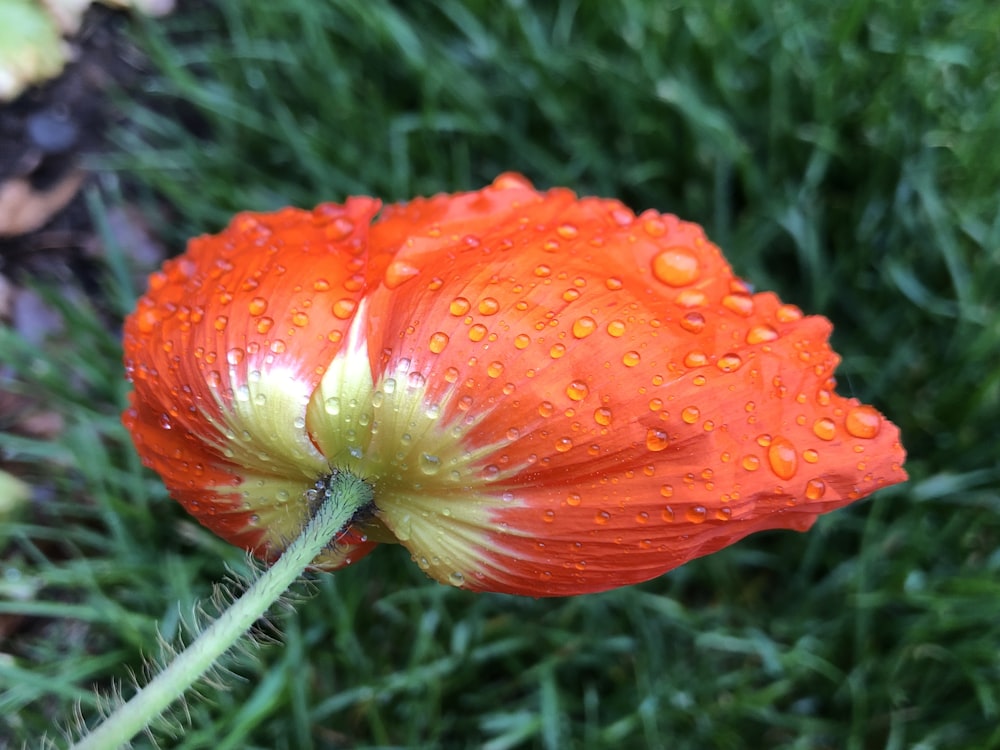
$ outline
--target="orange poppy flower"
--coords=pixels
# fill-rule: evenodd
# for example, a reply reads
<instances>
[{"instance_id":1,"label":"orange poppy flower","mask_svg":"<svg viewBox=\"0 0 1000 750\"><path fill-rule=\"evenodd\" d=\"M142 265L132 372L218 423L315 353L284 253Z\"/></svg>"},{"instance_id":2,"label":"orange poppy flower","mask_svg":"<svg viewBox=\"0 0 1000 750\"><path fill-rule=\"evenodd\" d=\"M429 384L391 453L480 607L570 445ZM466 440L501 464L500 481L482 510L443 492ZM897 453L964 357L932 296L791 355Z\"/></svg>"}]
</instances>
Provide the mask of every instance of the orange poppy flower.
<instances>
[{"instance_id":1,"label":"orange poppy flower","mask_svg":"<svg viewBox=\"0 0 1000 750\"><path fill-rule=\"evenodd\" d=\"M401 542L430 577L469 589L541 596L592 592L643 581L762 529L809 529L816 517L906 478L898 429L873 408L835 394L832 374L840 358L827 345L831 325L742 282L698 226L649 210L637 216L618 201L577 197L567 189L536 192L524 178L507 173L483 190L384 206L372 197L266 214L240 213L221 234L193 239L187 251L155 273L125 328L125 363L135 389L123 418L146 465L160 473L172 495L209 530L265 559L273 560L305 524L332 471L349 471L372 483L375 500L313 564L331 570L361 558L378 542Z\"/></svg>"}]
</instances>

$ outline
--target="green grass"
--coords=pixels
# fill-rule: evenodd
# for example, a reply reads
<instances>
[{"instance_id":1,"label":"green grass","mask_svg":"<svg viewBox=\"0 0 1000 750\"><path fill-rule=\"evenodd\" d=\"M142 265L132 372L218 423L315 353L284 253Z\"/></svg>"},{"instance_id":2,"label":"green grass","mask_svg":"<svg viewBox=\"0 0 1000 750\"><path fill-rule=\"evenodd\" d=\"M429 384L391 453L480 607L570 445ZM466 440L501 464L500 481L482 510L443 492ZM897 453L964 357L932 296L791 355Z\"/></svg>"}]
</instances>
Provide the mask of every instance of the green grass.
<instances>
[{"instance_id":1,"label":"green grass","mask_svg":"<svg viewBox=\"0 0 1000 750\"><path fill-rule=\"evenodd\" d=\"M505 169L521 170L542 187L559 184L681 214L704 224L743 276L836 323L840 390L876 404L902 427L912 482L823 519L810 534L766 533L646 584L595 596L553 601L470 595L427 581L400 548L383 548L348 570L315 579L316 596L277 616L283 642L229 664L241 679L189 699L187 728L164 746L183 748L483 747L499 749L632 747L830 750L1000 748L1000 429L1000 211L1000 67L996 60L1000 7L986 0L735 3L569 2L344 3L236 1L193 6L163 23L137 23L136 36L155 64L142 102L124 103L135 125L117 135L120 151L100 164L109 185L122 178L155 222L154 196L171 206L157 231L179 251L186 236L218 229L233 212L371 194L391 199L481 186ZM63 302L68 335L38 350L0 329L0 358L10 376L3 387L24 392L63 415L67 428L57 440L43 443L0 432L0 455L37 488L29 513L5 524L0 615L28 618L0 656L0 742L29 745L71 718L75 701L93 718L93 686L107 688L156 650L156 628L172 639L182 618L242 556L192 523L139 463L117 418L125 394L116 332L105 311ZM121 248L108 247L107 301L115 321L135 298Z\"/></svg>"}]
</instances>

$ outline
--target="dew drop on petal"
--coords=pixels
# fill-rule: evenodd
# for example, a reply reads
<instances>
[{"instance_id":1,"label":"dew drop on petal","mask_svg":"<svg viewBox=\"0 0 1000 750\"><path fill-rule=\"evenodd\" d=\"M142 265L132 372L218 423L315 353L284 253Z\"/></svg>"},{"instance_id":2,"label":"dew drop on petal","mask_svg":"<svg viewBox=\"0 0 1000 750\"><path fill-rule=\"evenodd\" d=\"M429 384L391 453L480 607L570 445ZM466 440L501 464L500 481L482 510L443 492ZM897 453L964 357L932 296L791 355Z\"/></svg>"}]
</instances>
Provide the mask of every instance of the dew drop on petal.
<instances>
[{"instance_id":1,"label":"dew drop on petal","mask_svg":"<svg viewBox=\"0 0 1000 750\"><path fill-rule=\"evenodd\" d=\"M699 333L704 329L706 322L704 317L701 313L693 312L689 312L681 319L680 324L683 329L693 333Z\"/></svg>"},{"instance_id":2,"label":"dew drop on petal","mask_svg":"<svg viewBox=\"0 0 1000 750\"><path fill-rule=\"evenodd\" d=\"M461 297L457 297L449 304L449 311L451 315L458 317L465 315L471 308L471 304L468 299Z\"/></svg>"},{"instance_id":3,"label":"dew drop on petal","mask_svg":"<svg viewBox=\"0 0 1000 750\"><path fill-rule=\"evenodd\" d=\"M744 469L748 471L756 471L760 466L760 459L754 455L747 455L742 458L741 464Z\"/></svg>"},{"instance_id":4,"label":"dew drop on petal","mask_svg":"<svg viewBox=\"0 0 1000 750\"><path fill-rule=\"evenodd\" d=\"M556 232L560 238L567 240L573 239L577 237L579 232L576 226L568 223L564 223L557 227Z\"/></svg>"},{"instance_id":5,"label":"dew drop on petal","mask_svg":"<svg viewBox=\"0 0 1000 750\"><path fill-rule=\"evenodd\" d=\"M603 426L607 426L611 424L612 418L612 413L610 409L605 407L596 409L593 416L596 423Z\"/></svg>"},{"instance_id":6,"label":"dew drop on petal","mask_svg":"<svg viewBox=\"0 0 1000 750\"><path fill-rule=\"evenodd\" d=\"M653 259L652 269L654 277L661 282L672 287L678 287L687 286L697 280L700 274L698 259L692 251L685 247L677 247L669 248L657 254Z\"/></svg>"},{"instance_id":7,"label":"dew drop on petal","mask_svg":"<svg viewBox=\"0 0 1000 750\"><path fill-rule=\"evenodd\" d=\"M216 317L214 324L214 328L218 331L224 331L228 323L228 317L224 315L220 315Z\"/></svg>"},{"instance_id":8,"label":"dew drop on petal","mask_svg":"<svg viewBox=\"0 0 1000 750\"><path fill-rule=\"evenodd\" d=\"M740 368L743 363L741 358L737 354L729 353L722 356L717 360L716 365L722 372L732 372Z\"/></svg>"},{"instance_id":9,"label":"dew drop on petal","mask_svg":"<svg viewBox=\"0 0 1000 750\"><path fill-rule=\"evenodd\" d=\"M567 351L566 346L560 343L558 343L551 346L549 354L552 359L558 359L562 357Z\"/></svg>"},{"instance_id":10,"label":"dew drop on petal","mask_svg":"<svg viewBox=\"0 0 1000 750\"><path fill-rule=\"evenodd\" d=\"M384 282L386 287L390 289L395 289L410 279L419 274L419 269L412 265L402 260L394 260L386 269L384 276Z\"/></svg>"},{"instance_id":11,"label":"dew drop on petal","mask_svg":"<svg viewBox=\"0 0 1000 750\"><path fill-rule=\"evenodd\" d=\"M607 327L607 331L609 335L616 338L620 337L625 333L626 327L624 322L620 320L612 320Z\"/></svg>"},{"instance_id":12,"label":"dew drop on petal","mask_svg":"<svg viewBox=\"0 0 1000 750\"><path fill-rule=\"evenodd\" d=\"M700 524L707 520L707 510L704 506L696 505L688 508L685 513L685 517L688 522L695 524Z\"/></svg>"},{"instance_id":13,"label":"dew drop on petal","mask_svg":"<svg viewBox=\"0 0 1000 750\"><path fill-rule=\"evenodd\" d=\"M882 421L881 415L873 407L862 405L850 409L846 415L845 426L849 434L855 437L865 439L871 439L877 436L880 430Z\"/></svg>"},{"instance_id":14,"label":"dew drop on petal","mask_svg":"<svg viewBox=\"0 0 1000 750\"><path fill-rule=\"evenodd\" d=\"M581 401L588 395L589 389L584 381L574 380L566 387L566 393L569 398L574 401Z\"/></svg>"},{"instance_id":15,"label":"dew drop on petal","mask_svg":"<svg viewBox=\"0 0 1000 750\"><path fill-rule=\"evenodd\" d=\"M345 320L351 317L356 307L355 301L351 299L343 298L334 303L332 310L335 317L342 320Z\"/></svg>"},{"instance_id":16,"label":"dew drop on petal","mask_svg":"<svg viewBox=\"0 0 1000 750\"><path fill-rule=\"evenodd\" d=\"M476 342L482 341L486 336L488 331L486 327L480 324L472 325L469 330L468 336L471 341Z\"/></svg>"},{"instance_id":17,"label":"dew drop on petal","mask_svg":"<svg viewBox=\"0 0 1000 750\"><path fill-rule=\"evenodd\" d=\"M581 494L574 492L572 492L567 495L566 500L567 505L572 507L576 507L580 505L582 501Z\"/></svg>"},{"instance_id":18,"label":"dew drop on petal","mask_svg":"<svg viewBox=\"0 0 1000 750\"><path fill-rule=\"evenodd\" d=\"M596 524L602 525L606 525L610 521L611 517L610 513L606 511L602 510L597 513L594 520Z\"/></svg>"},{"instance_id":19,"label":"dew drop on petal","mask_svg":"<svg viewBox=\"0 0 1000 750\"><path fill-rule=\"evenodd\" d=\"M582 339L594 333L597 327L597 323L592 317L584 316L575 321L572 327L572 333L575 338Z\"/></svg>"},{"instance_id":20,"label":"dew drop on petal","mask_svg":"<svg viewBox=\"0 0 1000 750\"><path fill-rule=\"evenodd\" d=\"M666 432L662 430L652 428L647 430L645 443L648 450L655 452L663 451L669 446L669 438Z\"/></svg>"},{"instance_id":21,"label":"dew drop on petal","mask_svg":"<svg viewBox=\"0 0 1000 750\"><path fill-rule=\"evenodd\" d=\"M685 355L684 364L687 367L694 368L706 366L708 364L709 360L708 356L703 352L695 350L697 351L692 351Z\"/></svg>"},{"instance_id":22,"label":"dew drop on petal","mask_svg":"<svg viewBox=\"0 0 1000 750\"><path fill-rule=\"evenodd\" d=\"M486 297L478 303L477 308L480 314L489 316L497 313L500 309L500 303L494 298L490 297Z\"/></svg>"},{"instance_id":23,"label":"dew drop on petal","mask_svg":"<svg viewBox=\"0 0 1000 750\"><path fill-rule=\"evenodd\" d=\"M554 413L554 407L552 403L548 401L542 401L538 408L539 415L546 418L551 417Z\"/></svg>"},{"instance_id":24,"label":"dew drop on petal","mask_svg":"<svg viewBox=\"0 0 1000 750\"><path fill-rule=\"evenodd\" d=\"M449 336L442 332L436 332L431 335L428 346L429 349L432 353L439 354L445 349L449 342Z\"/></svg>"},{"instance_id":25,"label":"dew drop on petal","mask_svg":"<svg viewBox=\"0 0 1000 750\"><path fill-rule=\"evenodd\" d=\"M267 300L261 297L254 297L250 302L248 306L249 313L253 316L258 316L264 313L268 306Z\"/></svg>"},{"instance_id":26,"label":"dew drop on petal","mask_svg":"<svg viewBox=\"0 0 1000 750\"><path fill-rule=\"evenodd\" d=\"M761 324L752 327L748 332L746 336L746 343L751 344L763 343L776 340L779 336L778 332L772 327L766 324Z\"/></svg>"},{"instance_id":27,"label":"dew drop on petal","mask_svg":"<svg viewBox=\"0 0 1000 750\"><path fill-rule=\"evenodd\" d=\"M700 410L696 407L690 406L683 409L681 413L681 419L687 424L693 424L700 418Z\"/></svg>"},{"instance_id":28,"label":"dew drop on petal","mask_svg":"<svg viewBox=\"0 0 1000 750\"><path fill-rule=\"evenodd\" d=\"M564 453L570 450L573 446L573 442L571 438L567 437L563 437L556 440L555 445L555 449L557 452Z\"/></svg>"},{"instance_id":29,"label":"dew drop on petal","mask_svg":"<svg viewBox=\"0 0 1000 750\"><path fill-rule=\"evenodd\" d=\"M824 494L826 490L826 485L822 480L814 478L809 480L806 485L805 493L807 498L814 501L820 499Z\"/></svg>"},{"instance_id":30,"label":"dew drop on petal","mask_svg":"<svg viewBox=\"0 0 1000 750\"><path fill-rule=\"evenodd\" d=\"M737 293L727 295L723 298L722 303L724 307L737 314L746 317L752 315L754 308L753 298L749 294Z\"/></svg>"},{"instance_id":31,"label":"dew drop on petal","mask_svg":"<svg viewBox=\"0 0 1000 750\"><path fill-rule=\"evenodd\" d=\"M627 351L623 356L622 360L623 364L627 367L633 367L639 364L640 360L640 355L635 351Z\"/></svg>"},{"instance_id":32,"label":"dew drop on petal","mask_svg":"<svg viewBox=\"0 0 1000 750\"><path fill-rule=\"evenodd\" d=\"M307 314L301 311L297 311L292 314L291 318L292 324L298 327L303 327L308 325L309 319Z\"/></svg>"},{"instance_id":33,"label":"dew drop on petal","mask_svg":"<svg viewBox=\"0 0 1000 750\"><path fill-rule=\"evenodd\" d=\"M504 367L502 363L498 361L494 361L489 364L487 368L487 373L490 378L496 378L504 372Z\"/></svg>"},{"instance_id":34,"label":"dew drop on petal","mask_svg":"<svg viewBox=\"0 0 1000 750\"><path fill-rule=\"evenodd\" d=\"M833 420L828 418L820 418L815 421L813 427L814 434L822 440L829 441L834 439L836 431L836 426Z\"/></svg>"},{"instance_id":35,"label":"dew drop on petal","mask_svg":"<svg viewBox=\"0 0 1000 750\"><path fill-rule=\"evenodd\" d=\"M819 454L817 450L809 448L811 449L805 449L802 454L804 460L808 463L814 464L819 461Z\"/></svg>"},{"instance_id":36,"label":"dew drop on petal","mask_svg":"<svg viewBox=\"0 0 1000 750\"><path fill-rule=\"evenodd\" d=\"M786 438L778 436L772 439L767 449L767 455L768 463L775 475L784 480L790 479L795 475L797 468L797 456L793 444Z\"/></svg>"},{"instance_id":37,"label":"dew drop on petal","mask_svg":"<svg viewBox=\"0 0 1000 750\"><path fill-rule=\"evenodd\" d=\"M802 311L796 306L788 304L784 304L777 309L775 314L778 321L784 323L793 322L799 320L803 317Z\"/></svg>"},{"instance_id":38,"label":"dew drop on petal","mask_svg":"<svg viewBox=\"0 0 1000 750\"><path fill-rule=\"evenodd\" d=\"M624 286L623 282L620 278L614 277L610 277L605 280L605 285L607 289L614 291L621 290Z\"/></svg>"}]
</instances>

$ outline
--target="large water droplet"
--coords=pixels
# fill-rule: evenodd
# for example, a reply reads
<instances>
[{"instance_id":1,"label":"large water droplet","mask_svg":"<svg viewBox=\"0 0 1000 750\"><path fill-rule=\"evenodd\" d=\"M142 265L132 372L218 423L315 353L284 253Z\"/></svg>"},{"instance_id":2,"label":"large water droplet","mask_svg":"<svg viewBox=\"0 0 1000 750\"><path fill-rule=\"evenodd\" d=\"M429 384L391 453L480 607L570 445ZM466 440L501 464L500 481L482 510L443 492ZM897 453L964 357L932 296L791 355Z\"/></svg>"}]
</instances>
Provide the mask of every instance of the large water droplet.
<instances>
[{"instance_id":1,"label":"large water droplet","mask_svg":"<svg viewBox=\"0 0 1000 750\"><path fill-rule=\"evenodd\" d=\"M457 297L449 304L449 311L452 316L460 317L468 313L471 308L471 304L468 299L461 297Z\"/></svg>"},{"instance_id":2,"label":"large water droplet","mask_svg":"<svg viewBox=\"0 0 1000 750\"><path fill-rule=\"evenodd\" d=\"M834 420L827 418L820 418L815 421L813 427L814 434L822 440L829 441L834 439L836 432L836 426Z\"/></svg>"},{"instance_id":3,"label":"large water droplet","mask_svg":"<svg viewBox=\"0 0 1000 750\"><path fill-rule=\"evenodd\" d=\"M588 395L589 389L584 381L574 380L566 387L566 393L569 398L574 401L581 401Z\"/></svg>"},{"instance_id":4,"label":"large water droplet","mask_svg":"<svg viewBox=\"0 0 1000 750\"><path fill-rule=\"evenodd\" d=\"M815 478L809 480L806 485L805 493L807 498L811 500L819 500L824 494L826 490L825 482L819 479Z\"/></svg>"},{"instance_id":5,"label":"large water droplet","mask_svg":"<svg viewBox=\"0 0 1000 750\"><path fill-rule=\"evenodd\" d=\"M429 346L430 351L436 354L440 354L445 348L449 342L449 336L442 332L436 332L430 337Z\"/></svg>"},{"instance_id":6,"label":"large water droplet","mask_svg":"<svg viewBox=\"0 0 1000 750\"><path fill-rule=\"evenodd\" d=\"M700 274L698 258L693 251L685 247L679 246L664 250L653 258L652 270L654 277L663 283L673 287L687 286L697 280Z\"/></svg>"},{"instance_id":7,"label":"large water droplet","mask_svg":"<svg viewBox=\"0 0 1000 750\"><path fill-rule=\"evenodd\" d=\"M639 364L640 360L640 355L635 351L627 351L623 356L622 360L623 364L627 367L633 367Z\"/></svg>"},{"instance_id":8,"label":"large water droplet","mask_svg":"<svg viewBox=\"0 0 1000 750\"><path fill-rule=\"evenodd\" d=\"M693 424L700 418L700 410L696 407L690 406L683 409L681 413L681 419L687 424Z\"/></svg>"},{"instance_id":9,"label":"large water droplet","mask_svg":"<svg viewBox=\"0 0 1000 750\"><path fill-rule=\"evenodd\" d=\"M342 320L345 320L351 317L356 308L356 303L353 299L343 298L338 300L333 304L332 311L335 317Z\"/></svg>"},{"instance_id":10,"label":"large water droplet","mask_svg":"<svg viewBox=\"0 0 1000 750\"><path fill-rule=\"evenodd\" d=\"M474 342L478 342L483 340L486 337L488 330L484 325L476 324L470 327L468 335L469 339Z\"/></svg>"},{"instance_id":11,"label":"large water droplet","mask_svg":"<svg viewBox=\"0 0 1000 750\"><path fill-rule=\"evenodd\" d=\"M386 287L390 289L395 289L410 279L419 274L419 269L403 260L394 260L387 268L384 275L384 282Z\"/></svg>"},{"instance_id":12,"label":"large water droplet","mask_svg":"<svg viewBox=\"0 0 1000 750\"><path fill-rule=\"evenodd\" d=\"M746 317L752 315L754 308L753 298L749 294L739 293L725 295L722 301L723 306L737 314Z\"/></svg>"},{"instance_id":13,"label":"large water droplet","mask_svg":"<svg viewBox=\"0 0 1000 750\"><path fill-rule=\"evenodd\" d=\"M740 368L743 363L742 359L735 353L726 353L717 360L716 365L722 372L732 372Z\"/></svg>"},{"instance_id":14,"label":"large water droplet","mask_svg":"<svg viewBox=\"0 0 1000 750\"><path fill-rule=\"evenodd\" d=\"M596 409L593 416L596 423L603 426L607 426L611 424L612 418L612 413L610 409L605 407Z\"/></svg>"},{"instance_id":15,"label":"large water droplet","mask_svg":"<svg viewBox=\"0 0 1000 750\"><path fill-rule=\"evenodd\" d=\"M767 449L767 459L772 470L780 479L789 480L795 475L797 468L797 455L793 444L786 438L779 436L772 439Z\"/></svg>"},{"instance_id":16,"label":"large water droplet","mask_svg":"<svg viewBox=\"0 0 1000 750\"><path fill-rule=\"evenodd\" d=\"M763 343L776 340L779 336L778 332L772 327L766 324L761 324L752 327L748 332L745 339L748 344L754 344Z\"/></svg>"},{"instance_id":17,"label":"large water droplet","mask_svg":"<svg viewBox=\"0 0 1000 750\"><path fill-rule=\"evenodd\" d=\"M626 330L626 326L624 322L620 320L612 320L607 327L607 331L610 336L617 338L623 336Z\"/></svg>"},{"instance_id":18,"label":"large water droplet","mask_svg":"<svg viewBox=\"0 0 1000 750\"><path fill-rule=\"evenodd\" d=\"M255 297L249 302L248 307L249 313L254 316L258 316L264 313L268 306L267 300L261 297Z\"/></svg>"},{"instance_id":19,"label":"large water droplet","mask_svg":"<svg viewBox=\"0 0 1000 750\"><path fill-rule=\"evenodd\" d=\"M575 338L582 339L592 334L597 329L597 323L592 317L584 316L575 321L572 327L572 333Z\"/></svg>"},{"instance_id":20,"label":"large water droplet","mask_svg":"<svg viewBox=\"0 0 1000 750\"><path fill-rule=\"evenodd\" d=\"M423 453L420 458L419 462L421 471L426 475L434 475L438 473L441 467L441 460L438 456L426 453Z\"/></svg>"},{"instance_id":21,"label":"large water droplet","mask_svg":"<svg viewBox=\"0 0 1000 750\"><path fill-rule=\"evenodd\" d=\"M500 303L494 298L490 297L486 297L478 303L477 308L480 314L488 316L496 314L500 309Z\"/></svg>"},{"instance_id":22,"label":"large water droplet","mask_svg":"<svg viewBox=\"0 0 1000 750\"><path fill-rule=\"evenodd\" d=\"M654 452L658 452L666 449L669 444L669 436L665 431L652 428L647 430L645 443L647 449Z\"/></svg>"},{"instance_id":23,"label":"large water droplet","mask_svg":"<svg viewBox=\"0 0 1000 750\"><path fill-rule=\"evenodd\" d=\"M850 409L846 415L845 426L849 434L855 437L865 439L871 439L876 437L880 431L882 420L881 415L873 407L862 405Z\"/></svg>"}]
</instances>

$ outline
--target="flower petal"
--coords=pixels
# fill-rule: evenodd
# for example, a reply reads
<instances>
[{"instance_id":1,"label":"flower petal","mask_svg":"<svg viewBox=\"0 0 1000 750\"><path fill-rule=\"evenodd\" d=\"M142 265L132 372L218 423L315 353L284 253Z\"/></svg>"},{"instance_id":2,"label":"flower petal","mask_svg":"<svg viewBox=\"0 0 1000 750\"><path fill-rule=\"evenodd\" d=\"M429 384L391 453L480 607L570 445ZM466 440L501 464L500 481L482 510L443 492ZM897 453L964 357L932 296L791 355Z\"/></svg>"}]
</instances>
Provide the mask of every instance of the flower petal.
<instances>
[{"instance_id":1,"label":"flower petal","mask_svg":"<svg viewBox=\"0 0 1000 750\"><path fill-rule=\"evenodd\" d=\"M328 204L309 212L290 208L271 214L240 214L222 234L193 239L186 254L169 262L150 279L150 288L126 323L124 339L126 370L136 389L125 419L146 462L160 473L172 494L196 517L223 537L247 547L281 547L308 519L309 507L300 501L284 508L279 491L299 495L331 467L304 430L307 405L330 360L334 359L366 288L363 277L369 220L380 207L376 200L353 197L343 206ZM268 502L283 521L276 523Z\"/></svg>"},{"instance_id":2,"label":"flower petal","mask_svg":"<svg viewBox=\"0 0 1000 750\"><path fill-rule=\"evenodd\" d=\"M784 305L772 294L752 295L697 226L649 211L637 218L615 201L577 200L565 191L522 196L513 210L504 205L495 225L483 223L480 234L444 248L435 264L417 264L404 285L372 289L372 306L382 311L371 327L369 346L383 353L382 373L401 371L424 385L416 400L436 408L443 433L460 439L466 458L452 467L465 497L445 487L424 486L420 497L402 487L383 487L376 495L380 519L391 529L406 528L401 540L434 578L466 587L533 595L582 593L642 581L764 528L807 528L818 515L905 478L897 430L873 410L835 395L831 375L838 359L828 347L829 322ZM850 434L851 417L860 407L878 435ZM434 454L435 437L425 432L420 445ZM378 440L397 440L398 433L380 431Z\"/></svg>"}]
</instances>

